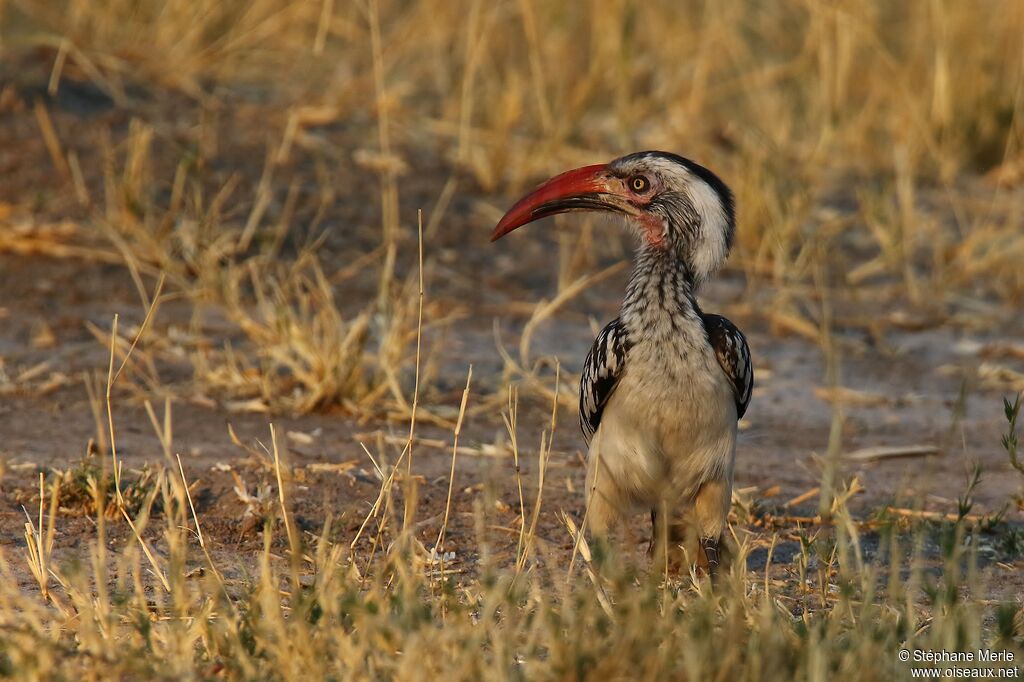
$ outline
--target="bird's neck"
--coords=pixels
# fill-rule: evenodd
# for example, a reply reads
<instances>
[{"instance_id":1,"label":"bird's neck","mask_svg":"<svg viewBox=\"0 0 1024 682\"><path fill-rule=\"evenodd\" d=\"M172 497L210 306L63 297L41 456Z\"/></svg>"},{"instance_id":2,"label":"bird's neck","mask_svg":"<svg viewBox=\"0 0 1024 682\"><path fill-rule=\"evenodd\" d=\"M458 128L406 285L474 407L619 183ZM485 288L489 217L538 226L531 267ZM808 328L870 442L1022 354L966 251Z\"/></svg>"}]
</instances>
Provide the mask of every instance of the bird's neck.
<instances>
[{"instance_id":1,"label":"bird's neck","mask_svg":"<svg viewBox=\"0 0 1024 682\"><path fill-rule=\"evenodd\" d=\"M645 244L637 251L632 272L619 316L627 326L640 332L660 326L667 320L671 322L671 328L688 321L699 322L700 311L696 299L696 283L683 262L670 251Z\"/></svg>"}]
</instances>

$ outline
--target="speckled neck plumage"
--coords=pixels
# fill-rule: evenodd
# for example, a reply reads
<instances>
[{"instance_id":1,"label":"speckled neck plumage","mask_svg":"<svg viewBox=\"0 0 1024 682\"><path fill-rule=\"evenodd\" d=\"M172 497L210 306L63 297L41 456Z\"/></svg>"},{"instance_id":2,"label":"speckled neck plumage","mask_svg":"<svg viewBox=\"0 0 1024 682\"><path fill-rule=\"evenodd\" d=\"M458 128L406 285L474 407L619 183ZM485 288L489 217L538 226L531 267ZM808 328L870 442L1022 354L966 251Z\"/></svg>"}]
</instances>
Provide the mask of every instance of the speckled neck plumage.
<instances>
[{"instance_id":1,"label":"speckled neck plumage","mask_svg":"<svg viewBox=\"0 0 1024 682\"><path fill-rule=\"evenodd\" d=\"M659 337L680 332L683 326L693 324L700 325L701 312L695 297L695 284L684 264L670 251L645 244L638 249L620 313L620 317L634 341L647 337Z\"/></svg>"}]
</instances>

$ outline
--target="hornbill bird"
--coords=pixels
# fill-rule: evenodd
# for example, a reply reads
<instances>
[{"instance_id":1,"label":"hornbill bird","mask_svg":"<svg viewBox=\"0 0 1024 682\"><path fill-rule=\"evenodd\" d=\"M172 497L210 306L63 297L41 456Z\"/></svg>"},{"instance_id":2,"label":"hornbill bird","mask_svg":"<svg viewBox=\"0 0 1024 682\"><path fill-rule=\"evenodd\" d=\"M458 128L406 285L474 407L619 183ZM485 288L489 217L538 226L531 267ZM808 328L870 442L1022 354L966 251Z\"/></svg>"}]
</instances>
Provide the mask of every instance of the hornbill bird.
<instances>
[{"instance_id":1,"label":"hornbill bird","mask_svg":"<svg viewBox=\"0 0 1024 682\"><path fill-rule=\"evenodd\" d=\"M605 164L587 166L555 176L518 201L497 224L491 242L527 223L563 212L589 210L619 213L640 240L620 314L600 331L586 359L580 384L580 423L588 446L586 522L594 536L605 537L609 526L625 512L638 508L651 509L653 551L662 528L676 545L694 537L697 563L713 577L719 564L719 545L730 507L738 419L744 415L752 395L753 373L746 337L727 318L701 311L696 298L702 284L719 269L728 256L735 232L734 198L726 184L709 169L673 153L650 151L631 154ZM659 511L667 510L667 526L659 526Z\"/></svg>"}]
</instances>

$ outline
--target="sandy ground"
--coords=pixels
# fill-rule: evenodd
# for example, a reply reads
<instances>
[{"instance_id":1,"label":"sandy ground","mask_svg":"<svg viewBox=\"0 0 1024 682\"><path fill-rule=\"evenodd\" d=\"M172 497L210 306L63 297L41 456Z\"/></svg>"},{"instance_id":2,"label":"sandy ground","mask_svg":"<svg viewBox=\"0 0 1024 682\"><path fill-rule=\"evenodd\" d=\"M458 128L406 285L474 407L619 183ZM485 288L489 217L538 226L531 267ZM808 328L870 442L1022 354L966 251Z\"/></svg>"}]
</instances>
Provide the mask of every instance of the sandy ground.
<instances>
[{"instance_id":1,"label":"sandy ground","mask_svg":"<svg viewBox=\"0 0 1024 682\"><path fill-rule=\"evenodd\" d=\"M954 419L963 373L977 362L977 348L1013 339L1004 332L943 328L887 334L887 350L860 350L843 357L843 386L861 391L880 404L844 407L843 453L880 445L937 445L940 454L868 462L843 459L840 474L845 481L857 476L864 488L852 505L865 518L889 505L954 511L972 460L983 466L983 478L975 493L974 513L994 512L1008 504L1021 485L998 441L1004 426L999 392L976 387L968 390L962 418ZM22 542L23 504L32 509L38 468L72 469L97 431L81 374L105 369L106 351L83 325L107 326L112 310L121 310L126 319L142 317L123 269L73 261L0 257L0 289L6 292L0 340L6 374L10 379L45 362L33 390L10 389L0 401L1 452L6 464L2 485L2 543L13 547ZM197 510L218 553L229 559L254 555L262 546L259 528L244 519L245 506L233 489L232 468L253 492L259 483L273 484L273 472L230 440L228 424L246 444L269 443L268 422L277 424L294 476L290 489L299 527L318 534L328 509L335 515L335 539L352 538L381 485L359 442L378 452L381 436L391 436L384 448L386 458L396 458L408 425L382 418L358 423L342 412L293 417L234 412L205 396L188 398L189 377L180 368L170 367L165 375L173 394L174 438L190 481L198 481ZM832 407L816 395L825 375L820 349L800 339L775 336L746 323L760 380L738 444L736 486L767 510L793 515L814 514L817 497L786 511L777 507L819 484L832 418ZM513 463L507 455L459 455L448 545L470 565L477 551L472 519L476 501L489 511L496 551L512 554L518 539L517 517L518 495ZM562 408L548 469L539 534L557 557L571 550L571 540L557 514L561 509L579 518L583 507L582 441L573 412ZM459 322L445 337L446 370L426 391L456 408L464 379L456 366L474 364L474 392L497 391L501 361L494 346L491 319ZM450 450L422 444L414 450L414 470L420 477L421 540L432 546L447 491ZM125 394L115 401L118 450L127 470L162 463L159 445L140 402ZM535 352L558 354L568 371L575 371L589 344L589 326L581 314L565 313L536 339ZM537 443L550 409L537 398L524 397L518 416L528 508L535 496ZM468 417L460 445L472 447L508 442L499 414L483 413ZM94 529L90 519L70 514L58 523L58 553L72 553ZM611 313L616 282L592 293L596 315ZM628 541L642 552L647 532L644 514L633 518ZM449 430L427 424L417 427L417 437L451 442ZM44 349L32 346L44 322L55 338ZM502 320L509 344L521 320ZM347 465L336 471L316 471L322 462ZM752 553L751 568L764 561L764 551ZM787 546L781 546L775 561L787 561ZM114 527L115 538L127 529Z\"/></svg>"}]
</instances>

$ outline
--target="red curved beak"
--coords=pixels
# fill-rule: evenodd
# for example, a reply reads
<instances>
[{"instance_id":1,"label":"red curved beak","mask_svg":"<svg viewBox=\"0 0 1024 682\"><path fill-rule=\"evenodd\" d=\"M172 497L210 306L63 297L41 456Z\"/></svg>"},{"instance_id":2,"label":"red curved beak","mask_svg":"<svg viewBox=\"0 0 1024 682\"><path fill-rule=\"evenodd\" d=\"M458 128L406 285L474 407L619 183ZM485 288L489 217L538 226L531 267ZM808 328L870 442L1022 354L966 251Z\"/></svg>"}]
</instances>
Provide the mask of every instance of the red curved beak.
<instances>
[{"instance_id":1,"label":"red curved beak","mask_svg":"<svg viewBox=\"0 0 1024 682\"><path fill-rule=\"evenodd\" d=\"M492 242L521 226L544 217L575 210L599 210L635 213L637 209L616 193L612 178L605 163L575 169L553 177L514 204L498 223L491 236Z\"/></svg>"}]
</instances>

